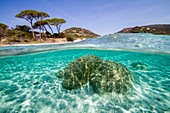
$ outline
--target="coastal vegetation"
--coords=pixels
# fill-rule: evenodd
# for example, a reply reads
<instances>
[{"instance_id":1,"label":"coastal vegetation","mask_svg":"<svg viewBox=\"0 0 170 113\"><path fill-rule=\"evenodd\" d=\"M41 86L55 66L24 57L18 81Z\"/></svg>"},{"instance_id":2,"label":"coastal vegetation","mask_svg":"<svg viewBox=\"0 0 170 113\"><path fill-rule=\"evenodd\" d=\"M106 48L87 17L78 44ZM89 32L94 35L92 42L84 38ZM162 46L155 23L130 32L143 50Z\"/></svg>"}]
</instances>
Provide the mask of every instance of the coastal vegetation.
<instances>
[{"instance_id":1,"label":"coastal vegetation","mask_svg":"<svg viewBox=\"0 0 170 113\"><path fill-rule=\"evenodd\" d=\"M72 27L72 28L67 29L62 32L65 34L70 35L74 37L83 38L91 38L101 36L97 34L85 29L76 27Z\"/></svg>"},{"instance_id":2,"label":"coastal vegetation","mask_svg":"<svg viewBox=\"0 0 170 113\"><path fill-rule=\"evenodd\" d=\"M150 33L158 35L170 35L170 24L155 24L157 25L153 25L141 26L137 26L130 28L125 28L117 33Z\"/></svg>"},{"instance_id":3,"label":"coastal vegetation","mask_svg":"<svg viewBox=\"0 0 170 113\"><path fill-rule=\"evenodd\" d=\"M0 23L0 38L6 37L7 33L8 29L7 31L8 27L8 26L2 23Z\"/></svg>"},{"instance_id":4,"label":"coastal vegetation","mask_svg":"<svg viewBox=\"0 0 170 113\"><path fill-rule=\"evenodd\" d=\"M94 33L87 30L81 28L77 28L83 30L86 32L87 31L91 34L93 35L85 35L83 34L84 32L79 32L79 35L75 35L75 33L70 32L72 31L77 32L77 30L75 27L74 30L71 28L69 33L67 29L67 31L61 32L61 26L66 23L66 20L62 18L50 18L50 16L48 13L40 11L32 10L24 10L15 15L16 18L18 18L26 20L29 24L29 26L25 25L16 25L16 27L15 28L11 28L7 25L3 23L0 23L0 44L27 43L36 43L53 42L57 42L57 39L61 39L64 41L73 41L78 38L88 38L100 36ZM53 29L54 27L56 30L56 34Z\"/></svg>"}]
</instances>

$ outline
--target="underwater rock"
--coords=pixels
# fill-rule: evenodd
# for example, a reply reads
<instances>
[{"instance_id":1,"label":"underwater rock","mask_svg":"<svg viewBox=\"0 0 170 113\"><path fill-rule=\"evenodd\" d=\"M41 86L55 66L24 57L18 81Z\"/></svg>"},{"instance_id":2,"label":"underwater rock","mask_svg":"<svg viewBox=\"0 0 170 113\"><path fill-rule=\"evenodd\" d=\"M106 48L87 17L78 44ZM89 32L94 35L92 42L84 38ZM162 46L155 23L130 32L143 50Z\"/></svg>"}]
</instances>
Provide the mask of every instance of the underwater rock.
<instances>
[{"instance_id":1,"label":"underwater rock","mask_svg":"<svg viewBox=\"0 0 170 113\"><path fill-rule=\"evenodd\" d=\"M130 72L126 67L121 64L115 62L103 60L98 57L92 55L88 55L79 58L72 62L66 67L62 70L57 73L57 76L61 78L63 78L62 84L63 88L70 90L79 88L84 85L89 83L89 85L91 85L95 93L102 94L106 92L113 92L120 93L124 94L131 86L132 80L132 76Z\"/></svg>"},{"instance_id":2,"label":"underwater rock","mask_svg":"<svg viewBox=\"0 0 170 113\"><path fill-rule=\"evenodd\" d=\"M35 81L34 80L33 85L37 85L40 84L39 81Z\"/></svg>"},{"instance_id":3,"label":"underwater rock","mask_svg":"<svg viewBox=\"0 0 170 113\"><path fill-rule=\"evenodd\" d=\"M132 67L140 70L147 70L147 67L144 63L140 62L133 62L131 65Z\"/></svg>"},{"instance_id":4,"label":"underwater rock","mask_svg":"<svg viewBox=\"0 0 170 113\"><path fill-rule=\"evenodd\" d=\"M84 56L79 58L72 62L66 67L62 70L58 72L57 76L60 78L64 78L63 82L62 83L63 88L71 90L71 89L75 89L79 88L83 85L88 83L94 75L91 74L99 67L99 66L102 61L101 59L95 56L91 55L86 55L88 56Z\"/></svg>"},{"instance_id":5,"label":"underwater rock","mask_svg":"<svg viewBox=\"0 0 170 113\"><path fill-rule=\"evenodd\" d=\"M98 68L92 75L96 75L91 79L90 83L94 91L99 94L102 94L106 92L113 92L120 93L124 94L131 86L132 80L132 76L130 72L126 67L121 64L115 62L107 61L103 61Z\"/></svg>"}]
</instances>

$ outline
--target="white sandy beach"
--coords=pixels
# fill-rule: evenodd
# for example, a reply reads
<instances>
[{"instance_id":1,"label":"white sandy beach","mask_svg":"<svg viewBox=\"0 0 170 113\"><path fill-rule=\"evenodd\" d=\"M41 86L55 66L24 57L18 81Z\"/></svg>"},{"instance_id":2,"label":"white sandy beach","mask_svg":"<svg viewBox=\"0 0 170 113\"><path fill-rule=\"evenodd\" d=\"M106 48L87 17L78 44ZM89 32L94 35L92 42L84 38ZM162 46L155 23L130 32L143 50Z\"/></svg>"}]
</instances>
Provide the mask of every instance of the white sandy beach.
<instances>
[{"instance_id":1,"label":"white sandy beach","mask_svg":"<svg viewBox=\"0 0 170 113\"><path fill-rule=\"evenodd\" d=\"M0 44L0 48L2 46L28 46L35 45L33 46L38 45L44 45L57 44L62 44L71 43L69 42L61 42L59 43L34 43L30 44L32 43L24 44Z\"/></svg>"},{"instance_id":2,"label":"white sandy beach","mask_svg":"<svg viewBox=\"0 0 170 113\"><path fill-rule=\"evenodd\" d=\"M28 46L35 45L33 46L40 45L44 45L57 44L64 44L71 43L78 42L82 41L82 39L79 39L75 40L73 42L65 41L60 41L53 43L29 43L25 44L27 43L23 44L0 44L0 47L9 46ZM85 40L84 38L83 40Z\"/></svg>"}]
</instances>

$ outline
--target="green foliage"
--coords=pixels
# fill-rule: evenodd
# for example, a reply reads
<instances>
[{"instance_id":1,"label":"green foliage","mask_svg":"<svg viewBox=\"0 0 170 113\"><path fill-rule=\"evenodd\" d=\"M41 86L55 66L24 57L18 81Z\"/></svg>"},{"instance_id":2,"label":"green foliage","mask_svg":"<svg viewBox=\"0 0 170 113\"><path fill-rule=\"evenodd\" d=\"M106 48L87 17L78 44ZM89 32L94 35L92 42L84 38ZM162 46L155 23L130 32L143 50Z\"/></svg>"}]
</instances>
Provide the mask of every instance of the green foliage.
<instances>
[{"instance_id":1,"label":"green foliage","mask_svg":"<svg viewBox=\"0 0 170 113\"><path fill-rule=\"evenodd\" d=\"M31 24L32 32L33 38L34 36L33 22L34 19L38 21L38 20L42 19L41 20L45 18L49 17L49 15L47 13L34 10L24 10L20 12L20 13L15 16L15 17L20 18L22 18L26 20ZM36 24L34 27L37 27ZM40 22L39 24L41 24ZM40 28L41 30L41 27Z\"/></svg>"},{"instance_id":2,"label":"green foliage","mask_svg":"<svg viewBox=\"0 0 170 113\"><path fill-rule=\"evenodd\" d=\"M72 35L66 35L67 42L68 41L74 41L74 39Z\"/></svg>"},{"instance_id":3,"label":"green foliage","mask_svg":"<svg viewBox=\"0 0 170 113\"><path fill-rule=\"evenodd\" d=\"M6 24L0 23L0 28L2 28L4 30L8 28L8 26Z\"/></svg>"},{"instance_id":4,"label":"green foliage","mask_svg":"<svg viewBox=\"0 0 170 113\"><path fill-rule=\"evenodd\" d=\"M6 39L10 42L29 42L27 41L31 40L31 33L29 32L19 30L15 28L15 29L10 30L9 33L8 32L10 38L8 38Z\"/></svg>"},{"instance_id":5,"label":"green foliage","mask_svg":"<svg viewBox=\"0 0 170 113\"><path fill-rule=\"evenodd\" d=\"M140 27L136 26L137 27L134 27L133 33L140 33L141 31L140 32Z\"/></svg>"},{"instance_id":6,"label":"green foliage","mask_svg":"<svg viewBox=\"0 0 170 113\"><path fill-rule=\"evenodd\" d=\"M59 34L57 33L55 33L51 36L57 38Z\"/></svg>"},{"instance_id":7,"label":"green foliage","mask_svg":"<svg viewBox=\"0 0 170 113\"><path fill-rule=\"evenodd\" d=\"M34 23L33 27L34 29L38 28L39 29L44 29L42 28L46 29L45 26L46 25L48 24L47 21L43 20L38 20L38 21Z\"/></svg>"},{"instance_id":8,"label":"green foliage","mask_svg":"<svg viewBox=\"0 0 170 113\"><path fill-rule=\"evenodd\" d=\"M41 21L43 21L43 23L44 27L46 24L50 29L52 34L53 34L53 30L51 26L50 27L50 23L51 19L46 19Z\"/></svg>"},{"instance_id":9,"label":"green foliage","mask_svg":"<svg viewBox=\"0 0 170 113\"><path fill-rule=\"evenodd\" d=\"M8 42L21 42L20 38L18 36L14 35L12 36L9 38L8 37Z\"/></svg>"},{"instance_id":10,"label":"green foliage","mask_svg":"<svg viewBox=\"0 0 170 113\"><path fill-rule=\"evenodd\" d=\"M14 29L10 31L11 35L14 35L18 37L26 35L24 34L26 33L20 30L19 30Z\"/></svg>"},{"instance_id":11,"label":"green foliage","mask_svg":"<svg viewBox=\"0 0 170 113\"><path fill-rule=\"evenodd\" d=\"M100 36L94 33L89 30L81 28L76 27L72 27L72 28L67 29L63 31L66 35L67 34L74 36L74 38L83 38L81 39L86 38L92 38Z\"/></svg>"},{"instance_id":12,"label":"green foliage","mask_svg":"<svg viewBox=\"0 0 170 113\"><path fill-rule=\"evenodd\" d=\"M29 26L25 25L16 25L16 26L15 30L19 30L25 32L29 32L31 29Z\"/></svg>"},{"instance_id":13,"label":"green foliage","mask_svg":"<svg viewBox=\"0 0 170 113\"><path fill-rule=\"evenodd\" d=\"M7 30L8 26L6 24L0 23L0 38L5 37L7 35L8 29Z\"/></svg>"},{"instance_id":14,"label":"green foliage","mask_svg":"<svg viewBox=\"0 0 170 113\"><path fill-rule=\"evenodd\" d=\"M16 25L16 28L8 29L7 30L8 26L2 23L0 23L0 39L6 40L6 42L25 42L36 41L40 39L36 36L39 35L41 40L44 37L48 37L49 38L53 36L57 38L63 38L67 36L63 33L60 33L61 25L67 21L61 18L57 18L47 19L44 18L50 17L49 14L46 13L41 11L31 10L24 10L15 15L15 17L19 18L24 19L30 23L30 27L26 25ZM55 26L57 29L57 33L53 35L53 30L51 26L51 25ZM50 27L51 33L47 31L46 26ZM33 30L37 28L40 29L39 32ZM42 31L46 31L46 33L42 33ZM32 37L30 31L30 29L32 32ZM67 39L71 40L73 39L69 38ZM35 33L35 37L34 35Z\"/></svg>"},{"instance_id":15,"label":"green foliage","mask_svg":"<svg viewBox=\"0 0 170 113\"><path fill-rule=\"evenodd\" d=\"M26 20L32 24L33 20L33 19L37 18L38 12L39 11L33 10L24 10L22 11L15 16L15 17L20 18L22 18Z\"/></svg>"},{"instance_id":16,"label":"green foliage","mask_svg":"<svg viewBox=\"0 0 170 113\"><path fill-rule=\"evenodd\" d=\"M49 14L45 13L46 12L37 11L36 16L36 18L34 19L39 20L43 20L45 18L50 17Z\"/></svg>"},{"instance_id":17,"label":"green foliage","mask_svg":"<svg viewBox=\"0 0 170 113\"><path fill-rule=\"evenodd\" d=\"M32 35L34 39L34 35L33 24L33 18L34 20L37 16L38 11L34 10L24 10L22 11L14 17L21 18L22 18L29 22L31 25L32 31Z\"/></svg>"},{"instance_id":18,"label":"green foliage","mask_svg":"<svg viewBox=\"0 0 170 113\"><path fill-rule=\"evenodd\" d=\"M33 26L34 29L39 29L42 23L41 24L41 20L36 22L35 22Z\"/></svg>"},{"instance_id":19,"label":"green foliage","mask_svg":"<svg viewBox=\"0 0 170 113\"><path fill-rule=\"evenodd\" d=\"M40 20L36 22L35 21L34 25L38 25L38 26L42 25L46 25L48 23L44 20Z\"/></svg>"},{"instance_id":20,"label":"green foliage","mask_svg":"<svg viewBox=\"0 0 170 113\"><path fill-rule=\"evenodd\" d=\"M138 26L130 28L126 28L118 32L119 33L150 33L160 35L170 35L170 25L169 24L165 25L167 24L155 24L157 25L152 25L142 26Z\"/></svg>"},{"instance_id":21,"label":"green foliage","mask_svg":"<svg viewBox=\"0 0 170 113\"><path fill-rule=\"evenodd\" d=\"M67 36L63 33L61 33L57 34L59 33L54 33L52 36L56 38L65 38Z\"/></svg>"},{"instance_id":22,"label":"green foliage","mask_svg":"<svg viewBox=\"0 0 170 113\"><path fill-rule=\"evenodd\" d=\"M61 24L66 23L66 20L65 20L61 18L53 18L50 20L50 24L56 26Z\"/></svg>"},{"instance_id":23,"label":"green foliage","mask_svg":"<svg viewBox=\"0 0 170 113\"><path fill-rule=\"evenodd\" d=\"M63 33L59 33L58 38L65 38L65 34Z\"/></svg>"},{"instance_id":24,"label":"green foliage","mask_svg":"<svg viewBox=\"0 0 170 113\"><path fill-rule=\"evenodd\" d=\"M47 21L51 24L50 25L56 26L58 34L60 33L61 26L63 23L67 23L65 22L67 21L61 18L53 18Z\"/></svg>"},{"instance_id":25,"label":"green foliage","mask_svg":"<svg viewBox=\"0 0 170 113\"><path fill-rule=\"evenodd\" d=\"M60 35L61 24L62 25L63 23L67 23L65 22L67 21L61 18L55 18L42 20L45 18L50 17L49 14L48 14L44 12L33 10L24 10L22 11L15 16L16 17L18 18L22 18L29 22L31 24L32 34L34 38L34 29L38 28L39 30L40 28L40 38L41 36L41 31L45 29L47 33L47 30L45 26L47 25L50 29L52 34L53 34L53 31L50 25L56 26L58 35ZM36 21L33 25L33 21L36 20ZM58 37L58 36L56 34L53 36ZM60 36L59 37L65 37L62 35Z\"/></svg>"},{"instance_id":26,"label":"green foliage","mask_svg":"<svg viewBox=\"0 0 170 113\"><path fill-rule=\"evenodd\" d=\"M22 11L14 17L21 18L22 18L26 20L32 24L33 24L33 19L38 20L36 21L41 20L45 18L50 17L48 13L47 15L47 13L34 10L24 10Z\"/></svg>"}]
</instances>

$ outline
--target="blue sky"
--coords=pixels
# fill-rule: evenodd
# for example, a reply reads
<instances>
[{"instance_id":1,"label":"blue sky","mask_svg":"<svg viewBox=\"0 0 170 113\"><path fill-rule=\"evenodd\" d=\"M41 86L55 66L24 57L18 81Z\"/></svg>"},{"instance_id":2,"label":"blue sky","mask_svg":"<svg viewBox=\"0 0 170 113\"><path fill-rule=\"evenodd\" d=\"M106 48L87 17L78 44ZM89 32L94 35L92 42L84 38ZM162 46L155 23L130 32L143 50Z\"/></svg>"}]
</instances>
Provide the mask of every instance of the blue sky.
<instances>
[{"instance_id":1,"label":"blue sky","mask_svg":"<svg viewBox=\"0 0 170 113\"><path fill-rule=\"evenodd\" d=\"M19 19L15 18L15 15L21 11L27 9L32 9L36 10L43 11L49 14L51 18L56 17L60 18L64 18L68 22L62 26L62 30L75 26L76 27L80 27L88 29L92 31L101 35L110 34L118 31L126 27L131 27L139 25L158 24L170 24L170 0L1 0L0 3L0 22L6 24L11 27L15 27L15 25L22 25L24 24L29 25L29 23L23 19Z\"/></svg>"}]
</instances>

